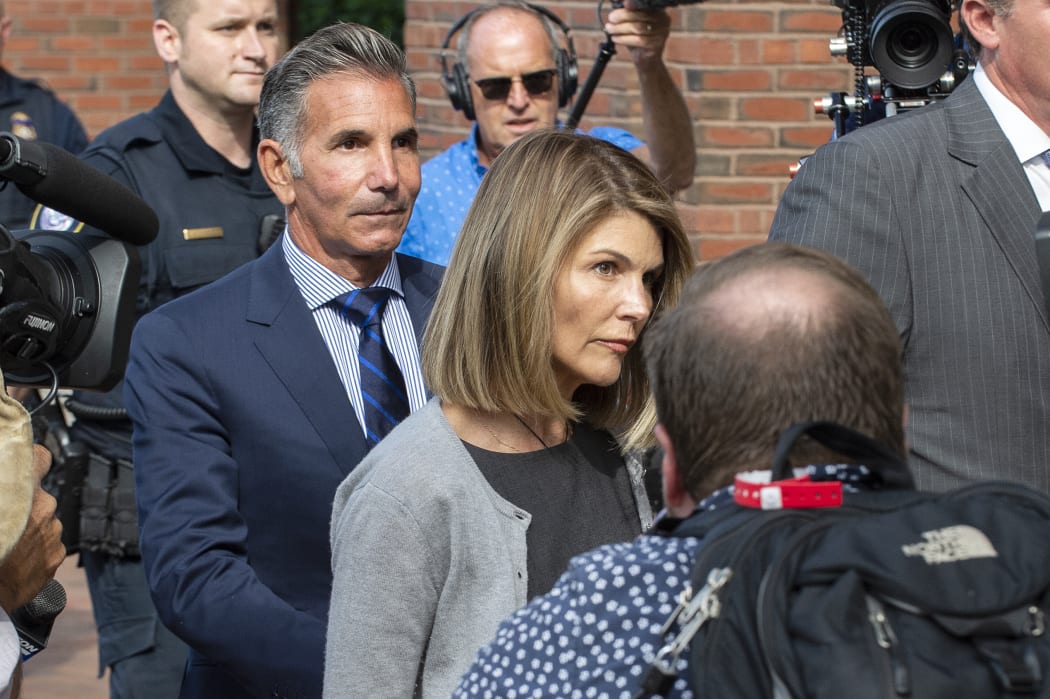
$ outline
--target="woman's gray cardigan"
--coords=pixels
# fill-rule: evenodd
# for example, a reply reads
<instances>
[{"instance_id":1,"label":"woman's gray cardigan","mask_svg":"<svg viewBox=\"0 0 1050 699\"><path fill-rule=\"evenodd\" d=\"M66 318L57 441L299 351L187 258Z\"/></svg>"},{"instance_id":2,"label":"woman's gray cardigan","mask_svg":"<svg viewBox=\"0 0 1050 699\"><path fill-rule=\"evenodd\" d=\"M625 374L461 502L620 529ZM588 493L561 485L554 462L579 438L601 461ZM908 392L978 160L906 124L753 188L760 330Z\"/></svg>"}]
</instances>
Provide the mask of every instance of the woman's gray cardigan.
<instances>
[{"instance_id":1,"label":"woman's gray cardigan","mask_svg":"<svg viewBox=\"0 0 1050 699\"><path fill-rule=\"evenodd\" d=\"M327 636L324 697L382 697L386 699L413 698L418 680L422 698L448 697L482 645L491 640L500 622L527 602L526 532L532 515L500 497L490 486L443 415L436 397L393 430L353 471L337 490L333 508L331 537L334 578ZM652 521L639 461L629 457L628 466L643 531Z\"/></svg>"}]
</instances>

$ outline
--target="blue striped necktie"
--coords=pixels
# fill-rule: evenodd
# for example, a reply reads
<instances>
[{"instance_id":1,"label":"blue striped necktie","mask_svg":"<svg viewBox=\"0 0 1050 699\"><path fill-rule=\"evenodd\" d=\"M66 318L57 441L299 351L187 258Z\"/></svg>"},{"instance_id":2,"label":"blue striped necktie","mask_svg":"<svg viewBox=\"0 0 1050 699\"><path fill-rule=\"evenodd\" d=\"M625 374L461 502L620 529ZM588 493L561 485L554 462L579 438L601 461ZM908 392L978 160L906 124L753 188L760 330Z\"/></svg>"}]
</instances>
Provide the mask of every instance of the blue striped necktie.
<instances>
[{"instance_id":1,"label":"blue striped necktie","mask_svg":"<svg viewBox=\"0 0 1050 699\"><path fill-rule=\"evenodd\" d=\"M403 376L384 340L381 323L383 314L391 293L390 289L382 287L368 287L343 294L335 299L345 318L361 329L358 354L366 436L370 448L376 444L402 420L409 415L410 408Z\"/></svg>"},{"instance_id":2,"label":"blue striped necktie","mask_svg":"<svg viewBox=\"0 0 1050 699\"><path fill-rule=\"evenodd\" d=\"M1050 150L1046 150L1048 151L1044 151L1041 155L1048 168L1050 168Z\"/></svg>"}]
</instances>

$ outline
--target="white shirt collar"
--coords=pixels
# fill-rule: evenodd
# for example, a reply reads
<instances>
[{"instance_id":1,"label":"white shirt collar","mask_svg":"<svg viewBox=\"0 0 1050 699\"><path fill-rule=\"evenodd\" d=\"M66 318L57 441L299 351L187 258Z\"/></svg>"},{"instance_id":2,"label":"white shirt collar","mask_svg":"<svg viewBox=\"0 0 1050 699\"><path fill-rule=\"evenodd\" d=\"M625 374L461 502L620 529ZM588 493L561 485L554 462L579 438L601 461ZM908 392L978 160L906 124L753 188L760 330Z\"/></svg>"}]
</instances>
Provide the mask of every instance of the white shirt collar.
<instances>
[{"instance_id":1,"label":"white shirt collar","mask_svg":"<svg viewBox=\"0 0 1050 699\"><path fill-rule=\"evenodd\" d=\"M342 294L359 288L309 256L296 245L286 230L282 238L283 249L293 278L311 311L323 306ZM392 254L386 268L372 285L389 288L399 296L404 297L399 270L396 260L396 254Z\"/></svg>"},{"instance_id":2,"label":"white shirt collar","mask_svg":"<svg viewBox=\"0 0 1050 699\"><path fill-rule=\"evenodd\" d=\"M988 105L997 122L1016 153L1020 162L1024 163L1037 157L1050 148L1050 137L1038 126L1015 104L1008 99L991 81L982 66L979 62L971 78L975 81L978 90Z\"/></svg>"}]
</instances>

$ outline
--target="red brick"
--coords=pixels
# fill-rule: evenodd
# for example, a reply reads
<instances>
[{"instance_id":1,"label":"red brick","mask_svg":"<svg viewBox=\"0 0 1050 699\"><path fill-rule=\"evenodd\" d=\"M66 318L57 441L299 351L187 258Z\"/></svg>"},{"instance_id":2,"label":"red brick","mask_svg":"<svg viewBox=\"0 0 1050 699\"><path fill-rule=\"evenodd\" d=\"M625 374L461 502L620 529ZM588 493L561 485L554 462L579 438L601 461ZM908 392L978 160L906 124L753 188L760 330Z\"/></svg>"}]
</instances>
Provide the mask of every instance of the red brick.
<instances>
[{"instance_id":1,"label":"red brick","mask_svg":"<svg viewBox=\"0 0 1050 699\"><path fill-rule=\"evenodd\" d=\"M164 71L164 62L155 54L143 55L135 55L127 57L127 68L134 70L143 70L147 71L156 70Z\"/></svg>"},{"instance_id":2,"label":"red brick","mask_svg":"<svg viewBox=\"0 0 1050 699\"><path fill-rule=\"evenodd\" d=\"M702 234L699 245L700 252L699 259L705 262L714 260L725 256L740 249L764 242L764 238L746 237L716 237Z\"/></svg>"},{"instance_id":3,"label":"red brick","mask_svg":"<svg viewBox=\"0 0 1050 699\"><path fill-rule=\"evenodd\" d=\"M772 81L770 72L762 70L727 70L725 71L703 71L701 78L704 90L736 91L766 91L770 89Z\"/></svg>"},{"instance_id":4,"label":"red brick","mask_svg":"<svg viewBox=\"0 0 1050 699\"><path fill-rule=\"evenodd\" d=\"M820 117L825 120L816 122L813 126L784 128L781 132L781 145L790 148L809 148L814 149L827 142L830 138L834 129L833 123L830 118Z\"/></svg>"},{"instance_id":5,"label":"red brick","mask_svg":"<svg viewBox=\"0 0 1050 699\"><path fill-rule=\"evenodd\" d=\"M773 195L773 188L768 184L763 182L747 180L727 180L722 178L718 180L702 182L695 185L698 189L702 201L706 203L730 204L763 203L771 203Z\"/></svg>"},{"instance_id":6,"label":"red brick","mask_svg":"<svg viewBox=\"0 0 1050 699\"><path fill-rule=\"evenodd\" d=\"M51 38L49 42L53 50L69 52L82 52L89 51L95 48L96 42L94 37L79 36L58 36Z\"/></svg>"},{"instance_id":7,"label":"red brick","mask_svg":"<svg viewBox=\"0 0 1050 699\"><path fill-rule=\"evenodd\" d=\"M750 177L789 177L790 168L798 159L782 155L750 154L741 154L737 159L737 165L735 174Z\"/></svg>"},{"instance_id":8,"label":"red brick","mask_svg":"<svg viewBox=\"0 0 1050 699\"><path fill-rule=\"evenodd\" d=\"M51 55L32 55L23 57L21 64L21 70L31 75L49 72L69 72L71 64L69 56Z\"/></svg>"},{"instance_id":9,"label":"red brick","mask_svg":"<svg viewBox=\"0 0 1050 699\"><path fill-rule=\"evenodd\" d=\"M73 58L73 69L76 71L82 71L90 73L99 73L116 72L121 69L121 61L116 56L77 56Z\"/></svg>"},{"instance_id":10,"label":"red brick","mask_svg":"<svg viewBox=\"0 0 1050 699\"><path fill-rule=\"evenodd\" d=\"M154 56L155 50L152 41L148 36L130 35L118 35L101 37L101 46L103 50L125 53L134 53L139 52L148 53Z\"/></svg>"},{"instance_id":11,"label":"red brick","mask_svg":"<svg viewBox=\"0 0 1050 699\"><path fill-rule=\"evenodd\" d=\"M37 52L41 50L42 40L36 36L16 35L11 38L4 46L6 57L10 60L15 57L23 56Z\"/></svg>"},{"instance_id":12,"label":"red brick","mask_svg":"<svg viewBox=\"0 0 1050 699\"><path fill-rule=\"evenodd\" d=\"M133 91L145 91L153 88L153 81L151 76L143 74L117 74L103 76L101 83L104 89L109 90L115 90L128 92Z\"/></svg>"},{"instance_id":13,"label":"red brick","mask_svg":"<svg viewBox=\"0 0 1050 699\"><path fill-rule=\"evenodd\" d=\"M830 37L834 35L832 31L827 38L817 39L802 39L798 41L799 61L802 63L813 63L831 66L836 65L843 66L849 70L849 64L845 60L832 57L829 48Z\"/></svg>"},{"instance_id":14,"label":"red brick","mask_svg":"<svg viewBox=\"0 0 1050 699\"><path fill-rule=\"evenodd\" d=\"M693 208L692 214L689 219L689 229L698 230L703 234L712 233L732 234L736 228L736 218L734 209L726 207L701 206ZM703 243L703 238L701 238L701 250Z\"/></svg>"},{"instance_id":15,"label":"red brick","mask_svg":"<svg viewBox=\"0 0 1050 699\"><path fill-rule=\"evenodd\" d=\"M826 11L808 10L794 11L784 11L781 16L780 32L815 32L833 34L838 31L842 24L841 13L837 10L830 9Z\"/></svg>"},{"instance_id":16,"label":"red brick","mask_svg":"<svg viewBox=\"0 0 1050 699\"><path fill-rule=\"evenodd\" d=\"M142 111L149 110L159 102L162 92L154 94L149 94L133 95L129 96L127 107L128 113L127 117ZM121 119L116 119L115 123Z\"/></svg>"},{"instance_id":17,"label":"red brick","mask_svg":"<svg viewBox=\"0 0 1050 699\"><path fill-rule=\"evenodd\" d=\"M774 145L775 139L773 129L766 127L720 126L711 126L699 125L698 130L699 134L697 146L709 146L756 147Z\"/></svg>"},{"instance_id":18,"label":"red brick","mask_svg":"<svg viewBox=\"0 0 1050 699\"><path fill-rule=\"evenodd\" d=\"M823 93L834 91L848 90L852 83L852 71L828 68L829 69L784 70L779 73L778 87L789 90L802 90L815 91Z\"/></svg>"},{"instance_id":19,"label":"red brick","mask_svg":"<svg viewBox=\"0 0 1050 699\"><path fill-rule=\"evenodd\" d=\"M21 22L20 31L25 32L37 32L54 35L71 33L68 19L64 16L51 15L51 16L44 15L42 16L23 16Z\"/></svg>"},{"instance_id":20,"label":"red brick","mask_svg":"<svg viewBox=\"0 0 1050 699\"><path fill-rule=\"evenodd\" d=\"M778 97L749 97L741 99L740 103L739 116L741 120L750 121L796 121L804 119L812 112L812 106L809 100Z\"/></svg>"},{"instance_id":21,"label":"red brick","mask_svg":"<svg viewBox=\"0 0 1050 699\"><path fill-rule=\"evenodd\" d=\"M717 39L695 36L671 36L666 46L664 57L668 61L679 61L690 62L703 65L732 65L736 59L735 41L728 39Z\"/></svg>"},{"instance_id":22,"label":"red brick","mask_svg":"<svg viewBox=\"0 0 1050 699\"><path fill-rule=\"evenodd\" d=\"M123 106L120 95L106 94L96 93L94 94L84 94L79 96L77 103L80 108L87 109L114 110L118 110Z\"/></svg>"},{"instance_id":23,"label":"red brick","mask_svg":"<svg viewBox=\"0 0 1050 699\"><path fill-rule=\"evenodd\" d=\"M69 90L85 90L93 88L95 84L95 80L94 76L79 74L71 74L68 73L49 77L46 82L54 90L61 92Z\"/></svg>"},{"instance_id":24,"label":"red brick","mask_svg":"<svg viewBox=\"0 0 1050 699\"><path fill-rule=\"evenodd\" d=\"M707 9L703 16L703 28L707 31L742 32L771 32L774 26L772 13L768 12L751 11Z\"/></svg>"},{"instance_id":25,"label":"red brick","mask_svg":"<svg viewBox=\"0 0 1050 699\"><path fill-rule=\"evenodd\" d=\"M765 39L760 42L760 48L761 60L766 64L793 64L797 62L797 41L793 39Z\"/></svg>"}]
</instances>

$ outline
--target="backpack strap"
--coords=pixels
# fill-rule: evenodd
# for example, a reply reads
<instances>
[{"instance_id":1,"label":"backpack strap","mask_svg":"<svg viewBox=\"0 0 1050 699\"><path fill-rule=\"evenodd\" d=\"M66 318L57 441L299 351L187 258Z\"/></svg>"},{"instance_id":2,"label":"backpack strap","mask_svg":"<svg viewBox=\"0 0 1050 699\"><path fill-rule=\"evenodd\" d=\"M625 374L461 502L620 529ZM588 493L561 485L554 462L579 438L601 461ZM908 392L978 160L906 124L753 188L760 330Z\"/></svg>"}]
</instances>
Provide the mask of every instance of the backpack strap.
<instances>
[{"instance_id":1,"label":"backpack strap","mask_svg":"<svg viewBox=\"0 0 1050 699\"><path fill-rule=\"evenodd\" d=\"M793 474L789 461L790 452L800 437L807 436L833 451L871 468L881 479L883 487L897 489L915 489L914 481L902 456L864 434L833 422L816 421L793 424L780 435L776 447L772 468L773 481L792 478Z\"/></svg>"}]
</instances>

